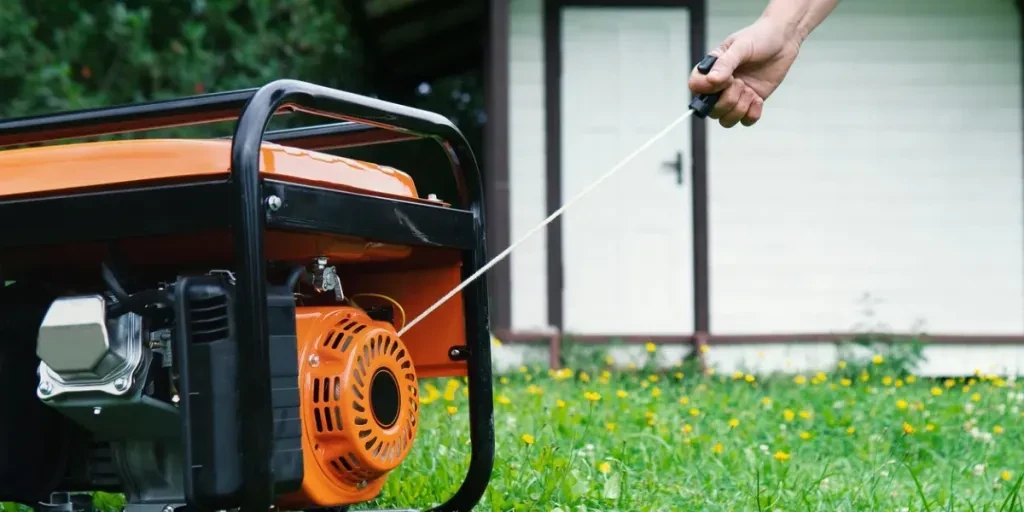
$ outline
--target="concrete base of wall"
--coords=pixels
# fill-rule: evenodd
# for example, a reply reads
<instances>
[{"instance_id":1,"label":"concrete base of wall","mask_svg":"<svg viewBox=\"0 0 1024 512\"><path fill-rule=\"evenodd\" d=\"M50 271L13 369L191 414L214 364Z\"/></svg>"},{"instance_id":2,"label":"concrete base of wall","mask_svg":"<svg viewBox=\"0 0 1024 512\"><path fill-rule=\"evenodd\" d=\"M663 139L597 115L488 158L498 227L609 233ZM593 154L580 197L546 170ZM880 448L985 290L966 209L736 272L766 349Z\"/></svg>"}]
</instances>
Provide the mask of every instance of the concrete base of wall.
<instances>
[{"instance_id":1,"label":"concrete base of wall","mask_svg":"<svg viewBox=\"0 0 1024 512\"><path fill-rule=\"evenodd\" d=\"M774 344L713 345L704 355L706 364L720 373L732 374L736 370L761 376L776 373L803 373L834 370L840 360L852 361L870 359L874 352L865 347L824 343ZM950 344L937 344L923 346L923 361L919 362L914 373L920 376L969 376L978 371L990 375L1016 376L1024 372L1024 345ZM495 373L517 372L522 365L549 367L550 353L547 345L500 344L492 347ZM602 350L612 358L613 367L623 369L642 366L649 357L644 345L596 345L592 348ZM653 356L657 369L670 369L692 352L692 346L682 344L659 344Z\"/></svg>"}]
</instances>

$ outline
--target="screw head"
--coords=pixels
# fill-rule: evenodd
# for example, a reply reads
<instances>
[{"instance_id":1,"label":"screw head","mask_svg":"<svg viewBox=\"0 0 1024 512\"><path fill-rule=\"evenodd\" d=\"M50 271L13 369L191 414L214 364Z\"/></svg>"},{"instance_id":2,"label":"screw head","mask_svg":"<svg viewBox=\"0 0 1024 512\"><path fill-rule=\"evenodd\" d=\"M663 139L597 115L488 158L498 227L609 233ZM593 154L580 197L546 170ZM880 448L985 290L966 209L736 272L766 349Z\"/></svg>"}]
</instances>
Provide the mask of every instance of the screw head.
<instances>
[{"instance_id":1,"label":"screw head","mask_svg":"<svg viewBox=\"0 0 1024 512\"><path fill-rule=\"evenodd\" d=\"M43 381L39 386L39 390L41 394L45 395L49 395L52 393L53 389L52 383L48 381Z\"/></svg>"},{"instance_id":2,"label":"screw head","mask_svg":"<svg viewBox=\"0 0 1024 512\"><path fill-rule=\"evenodd\" d=\"M309 356L308 361L311 367L318 367L320 362L320 359L318 355L314 353Z\"/></svg>"},{"instance_id":3,"label":"screw head","mask_svg":"<svg viewBox=\"0 0 1024 512\"><path fill-rule=\"evenodd\" d=\"M125 391L128 387L128 381L124 378L119 378L114 381L114 387L119 391Z\"/></svg>"},{"instance_id":4,"label":"screw head","mask_svg":"<svg viewBox=\"0 0 1024 512\"><path fill-rule=\"evenodd\" d=\"M267 207L272 211L278 211L282 205L282 202L281 198L275 195L272 195L266 198Z\"/></svg>"}]
</instances>

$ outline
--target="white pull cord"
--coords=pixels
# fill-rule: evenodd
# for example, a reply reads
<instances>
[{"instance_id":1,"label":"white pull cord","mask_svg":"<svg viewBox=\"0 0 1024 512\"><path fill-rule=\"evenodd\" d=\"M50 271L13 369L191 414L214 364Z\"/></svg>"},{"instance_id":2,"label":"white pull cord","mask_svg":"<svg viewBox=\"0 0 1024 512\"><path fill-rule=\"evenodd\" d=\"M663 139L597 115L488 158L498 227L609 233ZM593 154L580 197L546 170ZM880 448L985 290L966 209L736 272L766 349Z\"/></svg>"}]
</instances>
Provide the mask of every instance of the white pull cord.
<instances>
[{"instance_id":1,"label":"white pull cord","mask_svg":"<svg viewBox=\"0 0 1024 512\"><path fill-rule=\"evenodd\" d=\"M628 164L633 159L663 137L693 114L694 110L688 109L686 113L680 116L652 137L604 174L573 197L544 220L466 279L404 326L397 334L403 336L407 331L434 311L452 297L481 276L488 270L504 259L515 249L535 233L539 231L565 212L569 207Z\"/></svg>"}]
</instances>

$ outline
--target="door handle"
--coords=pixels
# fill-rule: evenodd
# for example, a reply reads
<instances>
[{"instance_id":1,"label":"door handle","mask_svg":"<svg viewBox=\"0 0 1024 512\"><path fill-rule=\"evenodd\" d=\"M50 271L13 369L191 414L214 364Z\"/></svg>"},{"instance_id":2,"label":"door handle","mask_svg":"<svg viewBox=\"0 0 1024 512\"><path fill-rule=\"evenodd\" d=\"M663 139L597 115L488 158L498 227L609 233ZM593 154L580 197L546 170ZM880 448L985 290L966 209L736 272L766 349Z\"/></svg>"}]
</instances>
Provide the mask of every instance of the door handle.
<instances>
[{"instance_id":1,"label":"door handle","mask_svg":"<svg viewBox=\"0 0 1024 512\"><path fill-rule=\"evenodd\" d=\"M663 168L676 174L677 184L682 185L683 183L683 156L681 151L678 151L674 160L666 161L661 164Z\"/></svg>"}]
</instances>

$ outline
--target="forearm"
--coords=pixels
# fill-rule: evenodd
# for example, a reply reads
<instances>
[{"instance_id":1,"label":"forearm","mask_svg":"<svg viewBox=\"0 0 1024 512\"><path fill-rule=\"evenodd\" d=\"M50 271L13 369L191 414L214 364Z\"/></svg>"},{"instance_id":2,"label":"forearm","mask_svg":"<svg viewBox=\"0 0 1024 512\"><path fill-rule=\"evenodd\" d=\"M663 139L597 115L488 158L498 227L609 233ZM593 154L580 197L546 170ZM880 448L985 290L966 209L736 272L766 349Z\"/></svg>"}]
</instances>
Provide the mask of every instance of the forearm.
<instances>
[{"instance_id":1,"label":"forearm","mask_svg":"<svg viewBox=\"0 0 1024 512\"><path fill-rule=\"evenodd\" d=\"M762 14L762 18L769 19L784 26L788 36L802 42L834 9L840 0L771 0Z\"/></svg>"}]
</instances>

